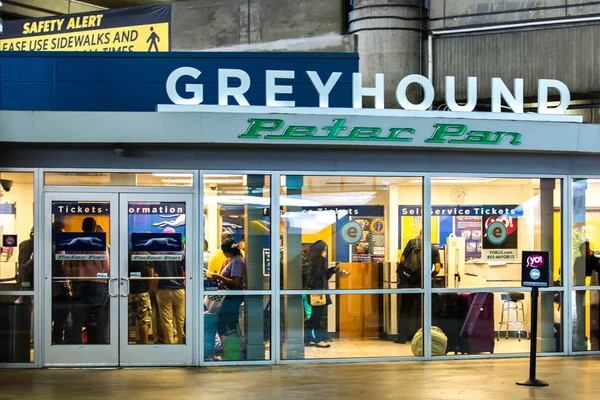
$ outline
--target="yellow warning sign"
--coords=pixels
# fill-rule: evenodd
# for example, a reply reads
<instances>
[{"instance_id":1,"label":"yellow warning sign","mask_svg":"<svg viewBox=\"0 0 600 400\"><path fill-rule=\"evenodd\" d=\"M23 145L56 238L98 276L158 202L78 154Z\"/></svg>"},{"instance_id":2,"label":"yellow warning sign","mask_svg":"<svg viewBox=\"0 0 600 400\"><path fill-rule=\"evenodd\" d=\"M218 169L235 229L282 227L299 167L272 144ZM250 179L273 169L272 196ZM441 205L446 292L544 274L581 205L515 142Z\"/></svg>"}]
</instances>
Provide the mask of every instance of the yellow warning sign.
<instances>
[{"instance_id":1,"label":"yellow warning sign","mask_svg":"<svg viewBox=\"0 0 600 400\"><path fill-rule=\"evenodd\" d=\"M5 51L108 51L119 52L169 52L168 36L169 32L169 23L158 24L119 28L74 32L50 35L33 36L0 40L0 50Z\"/></svg>"},{"instance_id":2,"label":"yellow warning sign","mask_svg":"<svg viewBox=\"0 0 600 400\"><path fill-rule=\"evenodd\" d=\"M0 51L94 51L117 52L168 52L170 48L170 5L161 5L159 6L144 6L98 13L76 14L58 18L54 17L41 19L9 21L4 25L4 33L0 38Z\"/></svg>"}]
</instances>

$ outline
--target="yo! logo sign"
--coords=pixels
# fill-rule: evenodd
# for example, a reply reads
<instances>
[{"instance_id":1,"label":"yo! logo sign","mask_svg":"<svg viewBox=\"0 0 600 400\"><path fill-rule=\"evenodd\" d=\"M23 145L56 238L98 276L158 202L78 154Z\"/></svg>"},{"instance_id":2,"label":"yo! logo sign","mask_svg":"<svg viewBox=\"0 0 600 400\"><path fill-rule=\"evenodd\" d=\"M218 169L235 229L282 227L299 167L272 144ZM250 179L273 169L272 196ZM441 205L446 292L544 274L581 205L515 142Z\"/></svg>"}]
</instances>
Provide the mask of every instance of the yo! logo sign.
<instances>
[{"instance_id":1,"label":"yo! logo sign","mask_svg":"<svg viewBox=\"0 0 600 400\"><path fill-rule=\"evenodd\" d=\"M538 254L533 254L535 255L530 255L527 259L527 267L534 268L538 268L544 265L545 261L543 256Z\"/></svg>"}]
</instances>

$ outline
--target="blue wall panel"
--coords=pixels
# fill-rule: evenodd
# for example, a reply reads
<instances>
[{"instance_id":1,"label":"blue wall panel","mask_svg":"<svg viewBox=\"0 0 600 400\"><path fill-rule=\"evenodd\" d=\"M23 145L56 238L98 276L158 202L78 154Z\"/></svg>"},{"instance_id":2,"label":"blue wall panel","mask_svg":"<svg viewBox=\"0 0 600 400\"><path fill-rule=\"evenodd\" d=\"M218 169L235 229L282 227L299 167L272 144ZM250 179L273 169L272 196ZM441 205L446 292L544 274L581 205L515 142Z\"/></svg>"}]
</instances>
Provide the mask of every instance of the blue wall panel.
<instances>
[{"instance_id":1,"label":"blue wall panel","mask_svg":"<svg viewBox=\"0 0 600 400\"><path fill-rule=\"evenodd\" d=\"M167 78L172 71L183 66L194 67L202 72L197 81L190 78L182 78L178 83L178 91L185 98L184 88L186 83L204 84L204 104L217 104L217 71L224 68L241 69L248 73L252 82L251 87L246 96L251 105L265 105L265 70L294 70L296 77L292 80L277 80L278 85L293 85L293 94L276 96L278 100L295 100L298 107L317 107L319 103L318 95L307 75L306 70L316 71L325 82L332 72L342 72L342 76L330 94L330 107L351 107L351 80L353 72L358 72L358 56L354 53L139 53L132 54L61 53L41 53L3 52L0 58L0 110L100 111L155 111L157 104L170 104L165 87Z\"/></svg>"}]
</instances>

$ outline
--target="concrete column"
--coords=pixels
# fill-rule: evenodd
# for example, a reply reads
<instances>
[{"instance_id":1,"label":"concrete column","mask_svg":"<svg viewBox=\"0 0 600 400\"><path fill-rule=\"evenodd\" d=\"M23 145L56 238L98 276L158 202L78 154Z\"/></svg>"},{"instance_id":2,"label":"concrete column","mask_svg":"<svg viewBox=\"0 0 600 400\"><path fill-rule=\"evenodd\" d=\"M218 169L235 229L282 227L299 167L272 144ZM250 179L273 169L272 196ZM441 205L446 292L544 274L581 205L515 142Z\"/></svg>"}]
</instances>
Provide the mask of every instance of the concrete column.
<instances>
[{"instance_id":1,"label":"concrete column","mask_svg":"<svg viewBox=\"0 0 600 400\"><path fill-rule=\"evenodd\" d=\"M245 255L247 267L247 290L264 290L263 270L262 266L264 245L263 236L263 232L252 228L255 226L254 221L259 221L263 219L263 208L259 206L250 204L245 204L245 219L244 223L245 227L246 246ZM265 354L264 335L264 301L263 296L246 296L245 299L246 324L247 360L257 360L264 359ZM247 175L247 195L251 197L264 198L265 175Z\"/></svg>"},{"instance_id":2,"label":"concrete column","mask_svg":"<svg viewBox=\"0 0 600 400\"><path fill-rule=\"evenodd\" d=\"M555 179L540 179L540 184L539 193L540 197L539 220L540 231L539 238L539 247L540 251L552 251L554 244L554 199ZM538 348L540 352L552 352L556 351L556 341L554 337L554 305L552 293L541 293L539 297L539 304L538 335ZM554 270L552 265L550 268L550 281L554 282Z\"/></svg>"},{"instance_id":3,"label":"concrete column","mask_svg":"<svg viewBox=\"0 0 600 400\"><path fill-rule=\"evenodd\" d=\"M353 9L349 15L349 32L358 35L358 51L360 56L359 67L360 71L363 75L363 87L374 87L375 81L375 73L385 73L385 106L389 108L399 108L395 94L396 87L402 78L411 74L422 74L422 29L426 29L426 10L423 9L419 0L355 0ZM414 103L420 103L422 98L420 86L411 85L408 90L408 99ZM373 107L373 98L363 98L363 107Z\"/></svg>"},{"instance_id":4,"label":"concrete column","mask_svg":"<svg viewBox=\"0 0 600 400\"><path fill-rule=\"evenodd\" d=\"M396 289L398 284L393 282L397 282L398 253L399 231L399 205L398 198L399 186L395 184L389 186L386 210L385 213L386 229L385 233L386 241L385 273L390 275L386 276L390 289ZM384 323L387 335L396 335L398 330L398 295L391 293L389 303L384 301Z\"/></svg>"},{"instance_id":5,"label":"concrete column","mask_svg":"<svg viewBox=\"0 0 600 400\"><path fill-rule=\"evenodd\" d=\"M282 349L282 359L304 359L303 323L304 319L303 302L301 296L285 296L282 303L284 320L284 329ZM302 289L302 228L297 224L292 225L287 220L283 232L283 289L294 290ZM285 192L287 196L301 197L303 184L303 176L286 176ZM301 214L301 207L287 206L284 211L288 213Z\"/></svg>"}]
</instances>

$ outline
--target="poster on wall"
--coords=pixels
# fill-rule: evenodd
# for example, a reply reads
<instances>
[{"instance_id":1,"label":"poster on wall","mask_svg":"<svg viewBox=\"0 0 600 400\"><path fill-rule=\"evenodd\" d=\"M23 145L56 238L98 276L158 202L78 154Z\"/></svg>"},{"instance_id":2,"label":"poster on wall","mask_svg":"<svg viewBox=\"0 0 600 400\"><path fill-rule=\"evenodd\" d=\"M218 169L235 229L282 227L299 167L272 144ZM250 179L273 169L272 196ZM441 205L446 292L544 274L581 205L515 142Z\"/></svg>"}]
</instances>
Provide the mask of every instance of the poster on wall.
<instances>
[{"instance_id":1,"label":"poster on wall","mask_svg":"<svg viewBox=\"0 0 600 400\"><path fill-rule=\"evenodd\" d=\"M361 226L362 232L360 240L356 243L351 245L352 262L383 262L385 255L385 222L383 218L379 217L359 217L352 220L356 222Z\"/></svg>"},{"instance_id":2,"label":"poster on wall","mask_svg":"<svg viewBox=\"0 0 600 400\"><path fill-rule=\"evenodd\" d=\"M497 216L484 219L482 226L484 234L483 245L483 259L487 261L513 261L518 259L518 218L510 216Z\"/></svg>"},{"instance_id":3,"label":"poster on wall","mask_svg":"<svg viewBox=\"0 0 600 400\"><path fill-rule=\"evenodd\" d=\"M185 231L186 220L185 207L185 203L156 203L152 204L130 203L128 210L128 225L130 241L129 245L131 250L141 251L141 245L147 241L153 239L148 245L154 249L158 245L162 250L156 251L177 251L181 250L181 245L171 246L173 239L180 240L184 245L186 240ZM132 249L132 242L135 238L136 249Z\"/></svg>"},{"instance_id":4,"label":"poster on wall","mask_svg":"<svg viewBox=\"0 0 600 400\"><path fill-rule=\"evenodd\" d=\"M456 216L454 219L454 233L457 237L461 237L465 238L465 261L481 259L482 255L482 218L478 216Z\"/></svg>"},{"instance_id":5,"label":"poster on wall","mask_svg":"<svg viewBox=\"0 0 600 400\"><path fill-rule=\"evenodd\" d=\"M31 19L25 19L3 22L4 31L0 37L0 51L84 51L107 52L170 52L170 32L171 6L167 4L162 4L93 12L72 14L60 16Z\"/></svg>"}]
</instances>

